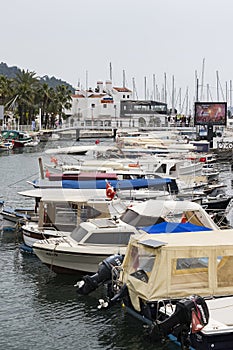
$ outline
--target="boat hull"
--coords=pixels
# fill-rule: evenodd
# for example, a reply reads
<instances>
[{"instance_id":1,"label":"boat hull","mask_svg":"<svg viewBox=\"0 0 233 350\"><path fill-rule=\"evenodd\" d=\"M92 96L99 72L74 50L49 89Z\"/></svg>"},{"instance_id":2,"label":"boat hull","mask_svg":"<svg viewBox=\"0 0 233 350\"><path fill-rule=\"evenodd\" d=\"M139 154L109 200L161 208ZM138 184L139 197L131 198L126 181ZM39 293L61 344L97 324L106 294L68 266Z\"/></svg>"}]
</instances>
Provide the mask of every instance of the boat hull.
<instances>
[{"instance_id":1,"label":"boat hull","mask_svg":"<svg viewBox=\"0 0 233 350\"><path fill-rule=\"evenodd\" d=\"M211 349L220 350L232 350L233 338L233 329L226 331L226 329L218 329L217 325L216 323L214 329L210 331L205 333L204 330L196 333L191 333L190 338L191 346L190 350L213 350ZM124 306L126 311L135 318L139 320L145 324L151 326L153 321L141 314L134 310L131 305L127 305L128 301L124 300ZM176 343L177 345L181 345L177 338L176 332L168 335L169 339Z\"/></svg>"},{"instance_id":2,"label":"boat hull","mask_svg":"<svg viewBox=\"0 0 233 350\"><path fill-rule=\"evenodd\" d=\"M83 273L94 273L97 271L99 263L106 258L110 255L108 253L104 254L92 254L77 252L65 252L57 251L56 249L52 250L46 250L35 247L33 247L34 252L40 260L52 270L56 273L74 274Z\"/></svg>"},{"instance_id":3,"label":"boat hull","mask_svg":"<svg viewBox=\"0 0 233 350\"><path fill-rule=\"evenodd\" d=\"M28 227L24 225L22 228L22 235L24 244L29 247L32 248L34 243L35 243L39 240L47 239L51 238L64 236L66 234L67 236L67 233L61 232L63 231L50 230L45 228L44 230L39 230L35 228L37 227L32 226Z\"/></svg>"},{"instance_id":4,"label":"boat hull","mask_svg":"<svg viewBox=\"0 0 233 350\"><path fill-rule=\"evenodd\" d=\"M213 350L211 349L220 350L232 350L233 338L233 329L232 332L226 334L226 333L222 334L220 331L219 333L215 331L213 334L209 335L204 335L204 334L200 332L196 334L192 334L191 337L191 343L193 348L197 350Z\"/></svg>"}]
</instances>

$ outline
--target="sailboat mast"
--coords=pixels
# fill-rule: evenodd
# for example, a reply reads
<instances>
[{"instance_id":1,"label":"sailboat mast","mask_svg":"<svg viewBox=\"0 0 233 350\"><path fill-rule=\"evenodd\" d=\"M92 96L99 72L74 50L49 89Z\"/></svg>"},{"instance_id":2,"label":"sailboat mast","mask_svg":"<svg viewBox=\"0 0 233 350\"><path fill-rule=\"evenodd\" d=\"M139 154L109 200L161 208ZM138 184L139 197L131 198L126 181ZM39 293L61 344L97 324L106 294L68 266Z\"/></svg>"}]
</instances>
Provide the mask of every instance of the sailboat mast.
<instances>
[{"instance_id":1,"label":"sailboat mast","mask_svg":"<svg viewBox=\"0 0 233 350\"><path fill-rule=\"evenodd\" d=\"M216 75L217 85L216 89L218 90L216 90L217 96L217 101L219 101L219 80L218 71L216 71Z\"/></svg>"},{"instance_id":2,"label":"sailboat mast","mask_svg":"<svg viewBox=\"0 0 233 350\"><path fill-rule=\"evenodd\" d=\"M110 73L110 80L112 83L112 65L110 61L110 67L109 65Z\"/></svg>"},{"instance_id":3,"label":"sailboat mast","mask_svg":"<svg viewBox=\"0 0 233 350\"><path fill-rule=\"evenodd\" d=\"M225 101L228 102L228 85L226 80L225 87Z\"/></svg>"},{"instance_id":4,"label":"sailboat mast","mask_svg":"<svg viewBox=\"0 0 233 350\"><path fill-rule=\"evenodd\" d=\"M196 100L198 103L199 99L199 83L197 73L197 71L195 71L195 82L196 96Z\"/></svg>"},{"instance_id":5,"label":"sailboat mast","mask_svg":"<svg viewBox=\"0 0 233 350\"><path fill-rule=\"evenodd\" d=\"M135 99L135 95L137 100L138 100L138 97L136 87L135 78L132 78L133 88L133 99Z\"/></svg>"},{"instance_id":6,"label":"sailboat mast","mask_svg":"<svg viewBox=\"0 0 233 350\"><path fill-rule=\"evenodd\" d=\"M174 115L175 108L174 107L175 92L174 89L175 91L174 82L174 74L172 77L172 114Z\"/></svg>"},{"instance_id":7,"label":"sailboat mast","mask_svg":"<svg viewBox=\"0 0 233 350\"><path fill-rule=\"evenodd\" d=\"M166 73L164 73L164 102L167 103L167 80Z\"/></svg>"},{"instance_id":8,"label":"sailboat mast","mask_svg":"<svg viewBox=\"0 0 233 350\"><path fill-rule=\"evenodd\" d=\"M144 90L145 88L144 93L144 97L146 101L147 97L146 99L147 91L147 81L145 76L144 79Z\"/></svg>"},{"instance_id":9,"label":"sailboat mast","mask_svg":"<svg viewBox=\"0 0 233 350\"><path fill-rule=\"evenodd\" d=\"M123 70L123 87L125 88L126 83L125 80L126 80L125 77L125 70Z\"/></svg>"},{"instance_id":10,"label":"sailboat mast","mask_svg":"<svg viewBox=\"0 0 233 350\"><path fill-rule=\"evenodd\" d=\"M230 105L232 108L232 80L230 80Z\"/></svg>"},{"instance_id":11,"label":"sailboat mast","mask_svg":"<svg viewBox=\"0 0 233 350\"><path fill-rule=\"evenodd\" d=\"M203 101L204 95L203 96L204 81L204 76L205 62L205 58L203 59L202 70L201 85L201 98L200 96L201 100L202 101Z\"/></svg>"},{"instance_id":12,"label":"sailboat mast","mask_svg":"<svg viewBox=\"0 0 233 350\"><path fill-rule=\"evenodd\" d=\"M155 74L153 74L153 99L155 102Z\"/></svg>"}]
</instances>

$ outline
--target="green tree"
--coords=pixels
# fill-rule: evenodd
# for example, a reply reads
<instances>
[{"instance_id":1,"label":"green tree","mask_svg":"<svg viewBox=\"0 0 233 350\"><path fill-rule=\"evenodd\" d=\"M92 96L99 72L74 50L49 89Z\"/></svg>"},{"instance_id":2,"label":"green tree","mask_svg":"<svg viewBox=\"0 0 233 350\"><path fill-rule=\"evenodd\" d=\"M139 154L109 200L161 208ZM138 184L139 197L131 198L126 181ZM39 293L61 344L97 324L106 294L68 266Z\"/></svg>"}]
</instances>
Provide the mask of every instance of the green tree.
<instances>
[{"instance_id":1,"label":"green tree","mask_svg":"<svg viewBox=\"0 0 233 350\"><path fill-rule=\"evenodd\" d=\"M13 96L13 90L12 83L12 79L10 79L2 75L0 75L0 105L4 105L6 107L9 105Z\"/></svg>"},{"instance_id":2,"label":"green tree","mask_svg":"<svg viewBox=\"0 0 233 350\"><path fill-rule=\"evenodd\" d=\"M29 124L38 112L38 104L36 104L36 96L38 92L40 85L39 80L36 76L36 73L22 70L19 74L18 72L14 81L14 94L16 101L18 113L20 120L20 124Z\"/></svg>"},{"instance_id":3,"label":"green tree","mask_svg":"<svg viewBox=\"0 0 233 350\"><path fill-rule=\"evenodd\" d=\"M41 122L43 127L46 128L50 126L50 116L49 112L50 110L50 106L52 102L54 94L54 89L51 87L46 83L41 83L39 88L37 92L37 96L39 108L41 109Z\"/></svg>"},{"instance_id":4,"label":"green tree","mask_svg":"<svg viewBox=\"0 0 233 350\"><path fill-rule=\"evenodd\" d=\"M72 98L71 97L72 92L67 86L63 85L60 85L56 87L55 91L57 103L57 107L58 111L59 119L60 120L65 117L64 109L70 109L72 105L71 102Z\"/></svg>"},{"instance_id":5,"label":"green tree","mask_svg":"<svg viewBox=\"0 0 233 350\"><path fill-rule=\"evenodd\" d=\"M72 98L71 97L72 92L67 86L63 85L59 85L52 91L50 91L50 97L51 99L48 107L48 111L51 117L50 120L51 127L53 128L55 124L56 117L58 116L60 122L63 116L63 119L65 116L64 109L70 109L72 105L71 102Z\"/></svg>"}]
</instances>

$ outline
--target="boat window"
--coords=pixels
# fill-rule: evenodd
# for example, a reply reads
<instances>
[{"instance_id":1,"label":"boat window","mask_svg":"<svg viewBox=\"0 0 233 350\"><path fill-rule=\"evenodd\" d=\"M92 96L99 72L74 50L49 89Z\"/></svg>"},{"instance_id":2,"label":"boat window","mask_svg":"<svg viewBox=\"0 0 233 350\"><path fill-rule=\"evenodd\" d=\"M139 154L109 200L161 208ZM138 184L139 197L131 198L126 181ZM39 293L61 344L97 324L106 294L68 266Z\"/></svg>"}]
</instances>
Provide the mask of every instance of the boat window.
<instances>
[{"instance_id":1,"label":"boat window","mask_svg":"<svg viewBox=\"0 0 233 350\"><path fill-rule=\"evenodd\" d=\"M141 279L140 277L141 273L137 274L138 271L143 271L148 275L148 279L154 265L156 256L149 250L142 246L138 247L134 246L131 246L130 249L129 255L130 257L128 266L129 272L133 277ZM145 280L142 281L146 282Z\"/></svg>"},{"instance_id":2,"label":"boat window","mask_svg":"<svg viewBox=\"0 0 233 350\"><path fill-rule=\"evenodd\" d=\"M217 258L217 281L218 287L231 287L233 282L233 272L232 274L233 268L233 256L222 256Z\"/></svg>"},{"instance_id":3,"label":"boat window","mask_svg":"<svg viewBox=\"0 0 233 350\"><path fill-rule=\"evenodd\" d=\"M74 229L70 236L76 241L79 242L84 238L88 231L81 226L78 226L78 227Z\"/></svg>"},{"instance_id":4,"label":"boat window","mask_svg":"<svg viewBox=\"0 0 233 350\"><path fill-rule=\"evenodd\" d=\"M158 173L166 174L166 164L162 164L155 170L157 174Z\"/></svg>"},{"instance_id":5,"label":"boat window","mask_svg":"<svg viewBox=\"0 0 233 350\"><path fill-rule=\"evenodd\" d=\"M95 232L85 240L85 243L92 244L99 244L118 245L127 245L129 241L131 235L135 233L133 232Z\"/></svg>"},{"instance_id":6,"label":"boat window","mask_svg":"<svg viewBox=\"0 0 233 350\"><path fill-rule=\"evenodd\" d=\"M89 219L90 218L95 218L101 215L102 213L98 210L97 209L90 206L88 206L84 205L80 210L80 215L81 221L85 221Z\"/></svg>"},{"instance_id":7,"label":"boat window","mask_svg":"<svg viewBox=\"0 0 233 350\"><path fill-rule=\"evenodd\" d=\"M151 226L157 223L165 222L164 221L164 219L160 217L156 217L143 215L140 215L132 210L128 209L121 217L121 220L130 225L135 226L133 227Z\"/></svg>"},{"instance_id":8,"label":"boat window","mask_svg":"<svg viewBox=\"0 0 233 350\"><path fill-rule=\"evenodd\" d=\"M209 280L208 277L208 271L209 261L208 257L198 257L194 258L184 258L172 259L171 263L172 263L171 287L171 288L175 290L179 290L184 288L203 287L208 287Z\"/></svg>"},{"instance_id":9,"label":"boat window","mask_svg":"<svg viewBox=\"0 0 233 350\"><path fill-rule=\"evenodd\" d=\"M58 222L71 223L75 223L77 220L77 210L70 208L72 207L66 206L57 206L56 209L56 215L55 213L56 219L57 224Z\"/></svg>"}]
</instances>

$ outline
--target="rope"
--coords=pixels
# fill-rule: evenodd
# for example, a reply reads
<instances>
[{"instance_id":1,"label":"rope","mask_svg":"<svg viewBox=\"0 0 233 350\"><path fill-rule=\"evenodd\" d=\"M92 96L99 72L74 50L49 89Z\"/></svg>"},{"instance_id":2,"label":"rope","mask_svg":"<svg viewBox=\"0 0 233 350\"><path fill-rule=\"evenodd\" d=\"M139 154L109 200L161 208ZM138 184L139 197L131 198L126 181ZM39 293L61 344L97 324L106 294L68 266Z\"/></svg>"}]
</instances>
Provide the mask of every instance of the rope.
<instances>
[{"instance_id":1,"label":"rope","mask_svg":"<svg viewBox=\"0 0 233 350\"><path fill-rule=\"evenodd\" d=\"M55 255L55 251L57 247L59 244L59 242L57 242L54 246L53 253L52 254L52 258L50 266L50 273L54 271L52 269L54 260Z\"/></svg>"},{"instance_id":2,"label":"rope","mask_svg":"<svg viewBox=\"0 0 233 350\"><path fill-rule=\"evenodd\" d=\"M11 187L23 181L25 181L29 179L33 176L37 175L38 174L38 170L37 172L31 175L17 181L8 185L8 187Z\"/></svg>"}]
</instances>

